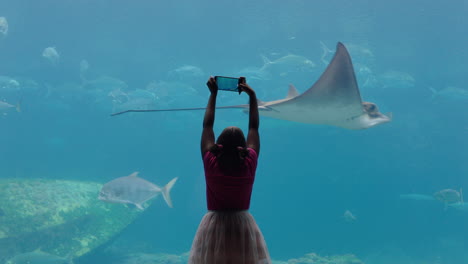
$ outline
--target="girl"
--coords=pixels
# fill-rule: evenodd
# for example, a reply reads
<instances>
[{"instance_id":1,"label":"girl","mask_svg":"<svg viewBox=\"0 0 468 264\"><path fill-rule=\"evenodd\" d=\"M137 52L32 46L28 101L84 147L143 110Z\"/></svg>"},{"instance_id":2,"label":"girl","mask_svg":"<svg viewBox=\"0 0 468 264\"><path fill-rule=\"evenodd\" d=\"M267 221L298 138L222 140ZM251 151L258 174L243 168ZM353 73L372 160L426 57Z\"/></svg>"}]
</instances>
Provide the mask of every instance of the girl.
<instances>
[{"instance_id":1,"label":"girl","mask_svg":"<svg viewBox=\"0 0 468 264\"><path fill-rule=\"evenodd\" d=\"M260 140L258 131L259 125L259 115L256 95L253 89L247 84L244 77L238 86L239 90L248 94L250 98L249 115L249 128L246 140L241 129L237 127L226 127L216 141L213 128L218 87L214 77L209 78L207 85L211 93L204 118L201 142L201 151L205 172L207 203L208 211L202 219L194 239L189 259L189 264L267 264L271 262L264 238L252 215L248 212L260 148Z\"/></svg>"}]
</instances>

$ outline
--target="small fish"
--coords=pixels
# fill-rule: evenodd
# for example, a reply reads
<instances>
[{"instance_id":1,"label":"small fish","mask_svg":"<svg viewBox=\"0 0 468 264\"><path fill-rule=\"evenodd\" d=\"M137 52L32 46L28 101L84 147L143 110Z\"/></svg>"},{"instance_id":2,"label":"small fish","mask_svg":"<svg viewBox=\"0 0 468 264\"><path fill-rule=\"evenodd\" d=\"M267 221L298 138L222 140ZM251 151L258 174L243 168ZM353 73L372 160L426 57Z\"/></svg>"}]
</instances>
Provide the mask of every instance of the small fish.
<instances>
[{"instance_id":1,"label":"small fish","mask_svg":"<svg viewBox=\"0 0 468 264\"><path fill-rule=\"evenodd\" d=\"M0 75L0 91L16 91L20 90L20 83L16 80L8 76Z\"/></svg>"},{"instance_id":2,"label":"small fish","mask_svg":"<svg viewBox=\"0 0 468 264\"><path fill-rule=\"evenodd\" d=\"M456 202L458 203L449 204L448 206L452 207L453 208L461 211L465 211L468 212L468 203L460 202Z\"/></svg>"},{"instance_id":3,"label":"small fish","mask_svg":"<svg viewBox=\"0 0 468 264\"><path fill-rule=\"evenodd\" d=\"M237 74L239 76L248 76L249 80L255 79L258 80L269 80L272 78L271 73L261 69L262 68L256 67L250 67L250 66L240 70Z\"/></svg>"},{"instance_id":4,"label":"small fish","mask_svg":"<svg viewBox=\"0 0 468 264\"><path fill-rule=\"evenodd\" d=\"M409 89L413 88L416 84L416 81L414 77L408 73L399 71L391 70L389 70L379 75L378 78L381 83L382 88L385 89L391 88L391 89L395 88L402 89Z\"/></svg>"},{"instance_id":5,"label":"small fish","mask_svg":"<svg viewBox=\"0 0 468 264\"><path fill-rule=\"evenodd\" d=\"M261 71L265 71L269 72L273 74L279 74L280 76L284 76L291 72L308 72L313 71L316 66L314 62L302 56L291 54L284 56L272 61L267 58L268 57L262 56L264 64L260 69Z\"/></svg>"},{"instance_id":6,"label":"small fish","mask_svg":"<svg viewBox=\"0 0 468 264\"><path fill-rule=\"evenodd\" d=\"M49 60L53 65L57 65L59 63L60 57L59 53L58 52L55 47L48 47L43 50L42 55L45 59Z\"/></svg>"},{"instance_id":7,"label":"small fish","mask_svg":"<svg viewBox=\"0 0 468 264\"><path fill-rule=\"evenodd\" d=\"M145 110L154 108L156 104L156 100L155 99L147 98L135 98L126 101L122 103L118 100L113 100L113 111L120 111L128 109L130 109Z\"/></svg>"},{"instance_id":8,"label":"small fish","mask_svg":"<svg viewBox=\"0 0 468 264\"><path fill-rule=\"evenodd\" d=\"M169 72L169 76L181 80L192 78L202 77L206 75L205 74L204 71L200 68L196 66L190 65L184 65L180 67Z\"/></svg>"},{"instance_id":9,"label":"small fish","mask_svg":"<svg viewBox=\"0 0 468 264\"><path fill-rule=\"evenodd\" d=\"M43 252L40 250L36 250L34 251L25 253L17 255L12 258L5 263L7 264L73 264L72 260L68 258L64 258Z\"/></svg>"},{"instance_id":10,"label":"small fish","mask_svg":"<svg viewBox=\"0 0 468 264\"><path fill-rule=\"evenodd\" d=\"M447 205L457 203L463 203L462 189L461 188L459 193L458 191L451 189L445 189L434 193L434 198L440 201L445 203Z\"/></svg>"},{"instance_id":11,"label":"small fish","mask_svg":"<svg viewBox=\"0 0 468 264\"><path fill-rule=\"evenodd\" d=\"M21 112L21 107L19 102L16 106L8 103L4 101L0 101L0 112L5 112L9 110L10 109L14 108L17 112Z\"/></svg>"},{"instance_id":12,"label":"small fish","mask_svg":"<svg viewBox=\"0 0 468 264\"><path fill-rule=\"evenodd\" d=\"M128 176L118 178L104 184L99 194L98 199L107 202L113 203L134 204L139 210L144 210L143 204L147 201L155 197L161 193L168 206L171 208L173 207L170 195L170 191L177 180L177 177L171 180L167 185L162 188L142 178L138 177L138 172L135 172Z\"/></svg>"},{"instance_id":13,"label":"small fish","mask_svg":"<svg viewBox=\"0 0 468 264\"><path fill-rule=\"evenodd\" d=\"M128 87L128 85L123 81L119 79L109 76L101 76L96 79L87 81L85 85L85 89L90 90L92 90L103 91L107 93L113 91L117 89L121 89L122 91L126 91Z\"/></svg>"},{"instance_id":14,"label":"small fish","mask_svg":"<svg viewBox=\"0 0 468 264\"><path fill-rule=\"evenodd\" d=\"M343 219L344 218L346 222L353 222L357 221L357 217L351 212L352 211L346 210L343 215Z\"/></svg>"},{"instance_id":15,"label":"small fish","mask_svg":"<svg viewBox=\"0 0 468 264\"><path fill-rule=\"evenodd\" d=\"M435 198L429 195L419 194L415 193L412 193L408 194L402 194L400 195L400 199L412 200L421 201L425 200L427 201L431 201L435 200Z\"/></svg>"},{"instance_id":16,"label":"small fish","mask_svg":"<svg viewBox=\"0 0 468 264\"><path fill-rule=\"evenodd\" d=\"M448 87L442 89L438 91L431 87L429 87L432 93L432 100L439 100L458 101L462 101L460 102L468 101L468 90L466 89L461 88L452 86L448 86Z\"/></svg>"},{"instance_id":17,"label":"small fish","mask_svg":"<svg viewBox=\"0 0 468 264\"><path fill-rule=\"evenodd\" d=\"M4 17L0 17L0 36L2 37L6 37L8 33L8 23L6 18Z\"/></svg>"}]
</instances>

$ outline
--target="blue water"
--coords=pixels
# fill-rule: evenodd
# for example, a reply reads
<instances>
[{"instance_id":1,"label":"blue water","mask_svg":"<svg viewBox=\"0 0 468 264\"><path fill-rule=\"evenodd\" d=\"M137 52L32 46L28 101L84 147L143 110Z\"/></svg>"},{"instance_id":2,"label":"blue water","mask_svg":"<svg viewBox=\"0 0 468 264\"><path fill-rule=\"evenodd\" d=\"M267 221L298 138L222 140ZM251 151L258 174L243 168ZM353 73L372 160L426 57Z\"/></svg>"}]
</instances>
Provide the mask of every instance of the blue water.
<instances>
[{"instance_id":1,"label":"blue water","mask_svg":"<svg viewBox=\"0 0 468 264\"><path fill-rule=\"evenodd\" d=\"M90 64L85 76L89 80L108 75L126 83L125 92L146 88L151 82L162 83L168 93L152 103L152 108L205 106L209 94L205 84L210 75L238 76L242 68L263 66L262 55L273 60L289 54L301 55L313 61L317 67L311 72L292 71L285 74L273 74L270 79L246 78L262 100L283 99L291 82L302 92L314 83L326 67L321 41L333 51L338 40L347 46L354 63L363 100L375 102L383 113L393 112L393 122L364 130L353 131L329 126L302 124L262 117L260 126L262 149L250 208L265 237L272 258L285 260L313 252L324 255L353 253L369 263L468 263L468 211L445 209L443 203L401 200L399 194L415 193L431 195L442 189L468 189L468 96L461 93L451 97L434 96L430 88L440 91L450 86L468 90L467 17L468 7L466 1L371 1L183 1L70 0L64 1L0 0L0 16L8 18L9 30L7 36L0 38L0 75L17 79L21 86L15 90L0 89L0 99L13 104L21 102L22 112L0 113L0 177L49 178L104 182L139 171L142 177L162 185L174 177L180 177L172 192L174 209L168 208L160 198L119 238L129 243L149 245L156 252L180 254L188 251L200 220L206 210L204 181L199 146L203 112L153 113L132 114L110 117L118 105L106 91L93 93L63 88L69 83L81 85L80 62L84 59ZM227 125L247 126L247 116L238 110L219 110L214 128L217 134ZM220 92L219 105L247 102L247 96ZM61 57L56 66L41 55L45 47L55 47ZM202 74L179 74L174 70L190 65L202 70ZM356 214L357 221L347 223L342 216L347 209ZM399 72L397 77L386 77L389 71ZM325 60L330 61L333 54L326 53ZM25 80L34 81L35 85L25 85ZM366 67L370 72L357 71Z\"/></svg>"}]
</instances>

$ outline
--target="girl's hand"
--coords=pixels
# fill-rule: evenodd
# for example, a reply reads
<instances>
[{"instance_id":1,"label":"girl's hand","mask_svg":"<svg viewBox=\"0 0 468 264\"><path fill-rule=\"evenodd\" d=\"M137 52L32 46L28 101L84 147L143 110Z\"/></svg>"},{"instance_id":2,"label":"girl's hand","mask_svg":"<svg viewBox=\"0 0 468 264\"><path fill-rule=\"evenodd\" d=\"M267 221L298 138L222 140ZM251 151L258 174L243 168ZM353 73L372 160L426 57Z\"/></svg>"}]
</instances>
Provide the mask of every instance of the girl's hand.
<instances>
[{"instance_id":1,"label":"girl's hand","mask_svg":"<svg viewBox=\"0 0 468 264\"><path fill-rule=\"evenodd\" d=\"M208 87L212 95L213 94L217 94L218 90L218 88L215 78L211 76L208 81L207 84Z\"/></svg>"},{"instance_id":2,"label":"girl's hand","mask_svg":"<svg viewBox=\"0 0 468 264\"><path fill-rule=\"evenodd\" d=\"M238 85L240 92L244 92L250 96L255 95L255 91L246 83L239 83Z\"/></svg>"}]
</instances>

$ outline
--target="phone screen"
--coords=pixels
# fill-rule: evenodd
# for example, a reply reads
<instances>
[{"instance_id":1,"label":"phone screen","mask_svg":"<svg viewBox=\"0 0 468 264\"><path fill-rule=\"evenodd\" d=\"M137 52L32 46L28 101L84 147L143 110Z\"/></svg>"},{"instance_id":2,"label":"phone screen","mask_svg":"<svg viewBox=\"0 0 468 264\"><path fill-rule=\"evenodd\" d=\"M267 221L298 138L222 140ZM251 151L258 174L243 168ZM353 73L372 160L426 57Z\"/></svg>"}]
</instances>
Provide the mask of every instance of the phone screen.
<instances>
[{"instance_id":1,"label":"phone screen","mask_svg":"<svg viewBox=\"0 0 468 264\"><path fill-rule=\"evenodd\" d=\"M215 75L215 79L219 90L234 91L238 91L238 88L239 78L230 77L216 76Z\"/></svg>"}]
</instances>

